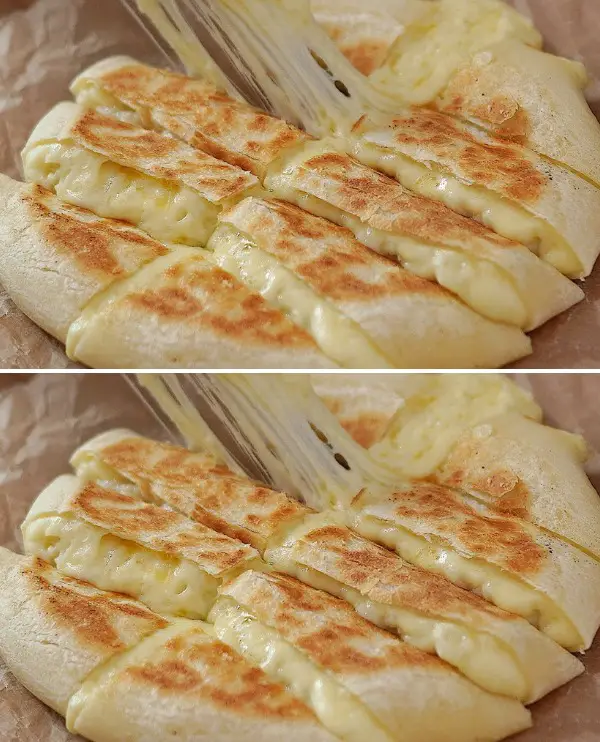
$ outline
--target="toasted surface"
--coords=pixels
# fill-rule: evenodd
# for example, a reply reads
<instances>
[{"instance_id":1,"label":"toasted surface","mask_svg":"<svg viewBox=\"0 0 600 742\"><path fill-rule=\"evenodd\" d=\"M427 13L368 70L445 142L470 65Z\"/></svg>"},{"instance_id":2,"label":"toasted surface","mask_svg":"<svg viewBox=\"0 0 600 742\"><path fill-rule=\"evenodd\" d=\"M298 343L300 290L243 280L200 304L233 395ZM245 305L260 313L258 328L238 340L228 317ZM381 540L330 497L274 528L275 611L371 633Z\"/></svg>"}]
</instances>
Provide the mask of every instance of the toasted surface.
<instances>
[{"instance_id":1,"label":"toasted surface","mask_svg":"<svg viewBox=\"0 0 600 742\"><path fill-rule=\"evenodd\" d=\"M519 143L556 161L564 164L587 177L596 184L600 184L600 126L588 105L583 93L588 81L584 65L524 45L514 40L507 40L490 46L483 53L472 58L458 69L435 103L440 109L482 126L496 135Z\"/></svg>"},{"instance_id":2,"label":"toasted surface","mask_svg":"<svg viewBox=\"0 0 600 742\"><path fill-rule=\"evenodd\" d=\"M299 143L308 138L306 134L283 121L230 97L209 82L150 67L125 56L105 59L81 73L72 83L71 90L79 100L93 106L95 89L99 89L140 113L155 125L163 128L197 148L221 160L262 176L270 163L286 147Z\"/></svg>"},{"instance_id":3,"label":"toasted surface","mask_svg":"<svg viewBox=\"0 0 600 742\"><path fill-rule=\"evenodd\" d=\"M571 171L511 141L495 138L482 130L464 123L449 115L427 108L413 106L394 118L388 126L364 116L355 126L356 137L378 146L397 151L432 168L451 175L464 183L486 189L494 196L504 197L547 225L564 241L566 248L574 254L581 267L579 271L569 269L568 276L581 277L589 274L600 249L595 229L589 225L596 219L600 203L600 191L589 182ZM440 191L437 195L442 200L446 195Z\"/></svg>"},{"instance_id":4,"label":"toasted surface","mask_svg":"<svg viewBox=\"0 0 600 742\"><path fill-rule=\"evenodd\" d=\"M63 576L39 559L19 556L0 548L0 618L2 625L0 636L0 652L12 672L30 691L45 703L64 715L70 698L90 672L119 653L135 645L145 637L167 626L167 621L138 603L119 595L98 590L86 583Z\"/></svg>"},{"instance_id":5,"label":"toasted surface","mask_svg":"<svg viewBox=\"0 0 600 742\"><path fill-rule=\"evenodd\" d=\"M221 222L231 225L250 238L262 250L270 254L310 286L318 297L325 297L340 311L360 326L398 367L417 367L480 366L502 362L502 355L525 352L526 339L520 333L480 317L466 307L449 292L434 283L415 276L360 244L349 231L282 201L248 198L221 215ZM498 336L500 346L482 340L485 333L490 338L492 333Z\"/></svg>"},{"instance_id":6,"label":"toasted surface","mask_svg":"<svg viewBox=\"0 0 600 742\"><path fill-rule=\"evenodd\" d=\"M231 571L238 571L259 559L255 550L199 523L195 523L178 513L89 482L85 483L72 476L63 476L53 481L34 503L27 517L27 522L39 515L55 512L59 514L70 514L121 538L157 552L191 561L213 576L222 576Z\"/></svg>"},{"instance_id":7,"label":"toasted surface","mask_svg":"<svg viewBox=\"0 0 600 742\"><path fill-rule=\"evenodd\" d=\"M45 330L64 342L70 325L93 297L115 282L125 278L156 258L167 254L169 249L144 233L122 222L98 217L91 212L63 202L49 191L39 186L20 183L0 174L0 206L3 216L0 225L0 280L20 309Z\"/></svg>"},{"instance_id":8,"label":"toasted surface","mask_svg":"<svg viewBox=\"0 0 600 742\"><path fill-rule=\"evenodd\" d=\"M275 568L350 601L360 614L382 628L395 631L408 643L435 654L461 670L464 675L481 687L517 698L528 704L582 672L584 667L566 651L521 618L497 608L478 595L459 588L444 578L409 564L391 551L380 547L337 523L327 514L309 517L287 535L280 545L266 551L265 558ZM499 681L498 670L505 662L512 670ZM451 635L460 632L460 640ZM462 650L455 651L459 642Z\"/></svg>"},{"instance_id":9,"label":"toasted surface","mask_svg":"<svg viewBox=\"0 0 600 742\"><path fill-rule=\"evenodd\" d=\"M360 700L395 739L411 735L424 740L474 740L483 735L495 740L529 725L528 713L517 702L486 693L464 679L443 662L395 639L363 619L346 603L324 593L308 587L294 579L276 574L264 574L248 571L223 588L222 594L233 599L262 623L276 630L285 641L297 648L325 672L333 674L336 680ZM473 718L481 719L481 728L473 730ZM424 697L429 699L426 713L422 713Z\"/></svg>"},{"instance_id":10,"label":"toasted surface","mask_svg":"<svg viewBox=\"0 0 600 742\"><path fill-rule=\"evenodd\" d=\"M185 742L208 739L218 742L261 740L276 742L282 736L295 742L311 739L320 742L333 742L333 737L322 728L306 705L292 696L283 685L270 681L261 670L252 666L227 646L215 638L210 627L201 622L180 620L159 635L140 645L113 666L111 673L98 677L98 682L86 684L81 695L74 698L70 711L70 726L75 731L95 739L100 737L107 742L120 742L124 739L139 741L173 736Z\"/></svg>"},{"instance_id":11,"label":"toasted surface","mask_svg":"<svg viewBox=\"0 0 600 742\"><path fill-rule=\"evenodd\" d=\"M486 563L500 569L504 573L549 599L557 611L563 615L562 622L566 628L570 622L569 635L563 630L565 645L571 648L588 648L600 623L600 594L597 588L600 578L600 563L572 546L520 519L499 516L477 501L452 489L424 481L412 480L389 496L372 496L367 491L358 496L353 504L353 513L378 519L384 523L401 528L424 539L433 546L468 558L474 565ZM462 581L457 571L456 580Z\"/></svg>"},{"instance_id":12,"label":"toasted surface","mask_svg":"<svg viewBox=\"0 0 600 742\"><path fill-rule=\"evenodd\" d=\"M402 403L402 397L394 388L396 381L400 375L393 376L353 374L311 374L311 383L316 393L355 441L365 448L369 448L382 438L390 421Z\"/></svg>"},{"instance_id":13,"label":"toasted surface","mask_svg":"<svg viewBox=\"0 0 600 742\"><path fill-rule=\"evenodd\" d=\"M493 511L522 518L567 539L600 559L600 498L587 478L583 466L586 456L585 442L581 437L537 423L513 412L487 420L461 437L441 467L437 479L450 486L466 490L487 503Z\"/></svg>"},{"instance_id":14,"label":"toasted surface","mask_svg":"<svg viewBox=\"0 0 600 742\"><path fill-rule=\"evenodd\" d=\"M90 307L68 334L67 350L70 356L96 367L123 368L228 368L333 367L332 363L319 352L312 338L278 311L273 309L258 295L252 293L234 278L210 262L200 251L193 253L182 247L166 259L155 262L149 271L141 271L131 280L119 286L118 291L96 307Z\"/></svg>"},{"instance_id":15,"label":"toasted surface","mask_svg":"<svg viewBox=\"0 0 600 742\"><path fill-rule=\"evenodd\" d=\"M212 204L218 204L239 195L259 182L256 178L242 170L214 158L173 138L77 105L65 102L57 104L38 124L32 133L24 151L25 155L38 143L50 140L73 140L76 144L97 153L118 164L160 179L181 183L191 188Z\"/></svg>"},{"instance_id":16,"label":"toasted surface","mask_svg":"<svg viewBox=\"0 0 600 742\"><path fill-rule=\"evenodd\" d=\"M93 461L99 462L98 475L106 477L106 467L138 486L145 499L160 500L196 521L251 545L262 551L270 538L278 529L303 517L310 510L285 494L262 486L245 478L236 476L212 457L138 436L125 434L123 438L108 445L97 445L95 438L78 449L71 461L78 471L85 469L87 477L94 477Z\"/></svg>"}]
</instances>

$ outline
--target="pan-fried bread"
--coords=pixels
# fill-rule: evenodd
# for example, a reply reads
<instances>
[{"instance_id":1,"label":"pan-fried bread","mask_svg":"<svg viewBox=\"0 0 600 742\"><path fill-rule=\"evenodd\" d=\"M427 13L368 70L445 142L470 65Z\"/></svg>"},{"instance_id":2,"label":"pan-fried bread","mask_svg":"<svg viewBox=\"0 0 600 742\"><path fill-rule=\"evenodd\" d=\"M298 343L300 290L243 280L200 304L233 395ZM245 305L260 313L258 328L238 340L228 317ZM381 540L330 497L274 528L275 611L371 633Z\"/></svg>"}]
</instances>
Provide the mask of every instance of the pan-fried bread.
<instances>
[{"instance_id":1,"label":"pan-fried bread","mask_svg":"<svg viewBox=\"0 0 600 742\"><path fill-rule=\"evenodd\" d=\"M583 92L589 80L583 64L531 48L511 39L488 47L459 68L435 101L436 106L442 110L483 127L495 135L517 142L584 175L598 186L600 182L600 125L590 109Z\"/></svg>"},{"instance_id":2,"label":"pan-fried bread","mask_svg":"<svg viewBox=\"0 0 600 742\"><path fill-rule=\"evenodd\" d=\"M161 613L196 618L205 618L215 598L218 584L250 566L261 568L262 561L255 550L172 511L90 483L82 483L77 477L66 475L54 480L35 501L22 526L24 545L26 552L44 559L69 576L88 581L101 589L114 590L135 597Z\"/></svg>"},{"instance_id":3,"label":"pan-fried bread","mask_svg":"<svg viewBox=\"0 0 600 742\"><path fill-rule=\"evenodd\" d=\"M312 511L287 495L235 475L211 456L145 438L129 431L110 431L92 439L77 449L71 458L71 463L79 476L92 481L107 481L112 488L113 483L121 481L135 485L145 500L165 503L196 521L250 545L263 552L269 541L283 528L288 528Z\"/></svg>"},{"instance_id":4,"label":"pan-fried bread","mask_svg":"<svg viewBox=\"0 0 600 742\"><path fill-rule=\"evenodd\" d=\"M222 207L256 188L258 181L251 174L214 158L176 139L71 103L64 102L56 105L35 127L22 153L24 171L26 179L53 190L65 201L90 209L99 215L129 221L161 241L203 246L214 228L217 214Z\"/></svg>"},{"instance_id":5,"label":"pan-fried bread","mask_svg":"<svg viewBox=\"0 0 600 742\"><path fill-rule=\"evenodd\" d=\"M385 463L392 463L408 476L418 478L430 476L441 466L463 434L490 418L513 412L538 422L542 421L542 410L530 394L505 376L498 374L475 375L457 374L448 375L438 374L422 377L416 385L413 379L407 376L406 391L403 395L405 401L389 422L384 435L371 449L372 456Z\"/></svg>"},{"instance_id":6,"label":"pan-fried bread","mask_svg":"<svg viewBox=\"0 0 600 742\"><path fill-rule=\"evenodd\" d=\"M169 249L144 233L121 222L101 218L86 210L64 203L49 191L39 186L20 183L0 173L0 280L17 306L37 324L64 343L70 326L91 299L117 281L125 278L156 258L167 254Z\"/></svg>"},{"instance_id":7,"label":"pan-fried bread","mask_svg":"<svg viewBox=\"0 0 600 742\"><path fill-rule=\"evenodd\" d=\"M93 65L78 75L71 84L71 91L81 105L119 115L135 112L140 122L147 127L168 131L193 146L219 159L247 170L262 178L270 162L278 156L283 148L298 144L309 139L308 135L296 128L245 103L235 100L209 82L144 65L129 57L120 56L109 58Z\"/></svg>"},{"instance_id":8,"label":"pan-fried bread","mask_svg":"<svg viewBox=\"0 0 600 742\"><path fill-rule=\"evenodd\" d=\"M475 314L439 286L410 274L357 242L349 231L282 201L248 198L224 213L219 227L209 241L208 248L214 250L216 261L277 307L288 313L298 324L310 331L324 353L345 367L436 367L495 366L505 362L507 357L524 351L524 336L507 326L491 323Z\"/></svg>"},{"instance_id":9,"label":"pan-fried bread","mask_svg":"<svg viewBox=\"0 0 600 742\"><path fill-rule=\"evenodd\" d=\"M354 440L365 448L369 448L383 437L390 421L403 402L403 397L395 390L396 383L402 374L387 375L341 374L312 374L310 378L313 389ZM410 375L416 380L422 377Z\"/></svg>"},{"instance_id":10,"label":"pan-fried bread","mask_svg":"<svg viewBox=\"0 0 600 742\"><path fill-rule=\"evenodd\" d=\"M164 258L160 258L88 305L77 321L71 326L67 339L67 352L70 357L97 368L330 368L336 365L321 353L310 335L296 326L280 312L270 307L260 295L250 292L243 284L210 261L201 251L190 252L189 248L179 248Z\"/></svg>"},{"instance_id":11,"label":"pan-fried bread","mask_svg":"<svg viewBox=\"0 0 600 742\"><path fill-rule=\"evenodd\" d=\"M525 621L492 606L480 597L456 587L443 578L412 566L394 554L353 533L334 519L330 513L308 516L276 544L267 549L264 559L277 570L295 577L305 583L346 600L365 618L381 628L397 632L404 641L445 660L482 688L530 703L582 672L583 664Z\"/></svg>"},{"instance_id":12,"label":"pan-fried bread","mask_svg":"<svg viewBox=\"0 0 600 742\"><path fill-rule=\"evenodd\" d=\"M475 218L505 237L523 244L568 277L579 278L589 274L600 251L600 190L584 178L518 144L494 137L479 128L432 109L412 106L385 123L364 115L355 125L349 149L360 161L393 177L408 188L421 195L441 202L461 214Z\"/></svg>"},{"instance_id":13,"label":"pan-fried bread","mask_svg":"<svg viewBox=\"0 0 600 742\"><path fill-rule=\"evenodd\" d=\"M209 625L183 619L171 622L124 596L97 590L89 584L63 576L42 560L19 556L0 548L0 653L13 673L33 694L67 718L67 728L95 742L150 742L174 735L183 742L211 739L220 742L261 740L275 742L283 736L293 742L334 742L334 738L320 725L308 707L216 639Z\"/></svg>"},{"instance_id":14,"label":"pan-fried bread","mask_svg":"<svg viewBox=\"0 0 600 742\"><path fill-rule=\"evenodd\" d=\"M371 77L373 83L382 87L403 100L418 104L425 104L432 100L444 89L457 67L492 44L509 39L518 40L522 46L528 45L539 49L542 45L542 38L529 19L501 0L439 0L423 4L427 7L408 24L406 30L394 43L383 65Z\"/></svg>"},{"instance_id":15,"label":"pan-fried bread","mask_svg":"<svg viewBox=\"0 0 600 742\"><path fill-rule=\"evenodd\" d=\"M407 561L443 576L461 587L475 591L499 607L524 618L567 649L582 651L589 647L600 624L600 563L582 551L523 520L496 515L481 503L452 489L424 481L412 480L388 496L365 491L356 498L349 513L351 527L365 537L394 550Z\"/></svg>"},{"instance_id":16,"label":"pan-fried bread","mask_svg":"<svg viewBox=\"0 0 600 742\"><path fill-rule=\"evenodd\" d=\"M493 511L525 519L573 543L600 560L600 497L586 476L583 464L587 457L585 441L581 436L540 424L514 412L489 419L462 435L435 475L437 480L446 485L459 488L484 501Z\"/></svg>"},{"instance_id":17,"label":"pan-fried bread","mask_svg":"<svg viewBox=\"0 0 600 742\"><path fill-rule=\"evenodd\" d=\"M311 0L310 5L312 13L315 19L350 62L365 75L369 75L383 63L392 44L405 31L406 25L413 22L428 9L428 2L421 0L378 0L366 7L362 0Z\"/></svg>"},{"instance_id":18,"label":"pan-fried bread","mask_svg":"<svg viewBox=\"0 0 600 742\"><path fill-rule=\"evenodd\" d=\"M64 576L40 559L20 556L0 547L0 625L0 653L15 676L35 695L60 714L65 715L69 700L92 670L167 625L167 621L141 605L123 596L98 590L90 585Z\"/></svg>"},{"instance_id":19,"label":"pan-fried bread","mask_svg":"<svg viewBox=\"0 0 600 742\"><path fill-rule=\"evenodd\" d=\"M146 742L171 738L187 742L209 739L215 742L250 742L257 739L267 742L277 742L283 738L292 742L334 742L334 738L320 724L306 705L294 697L277 681L273 682L266 675L214 637L211 627L201 622L179 619L165 630L143 642L112 664L110 670L90 679L73 698L69 708L68 725L72 730L99 742Z\"/></svg>"},{"instance_id":20,"label":"pan-fried bread","mask_svg":"<svg viewBox=\"0 0 600 742\"><path fill-rule=\"evenodd\" d=\"M514 700L489 694L467 681L443 662L401 642L362 619L348 604L291 578L276 574L262 575L250 570L223 588L221 597L211 613L217 636L270 674L284 680L297 696L308 699L324 726L343 739L351 742L368 739L383 741L406 739L424 742L450 742L454 740L498 739L527 727L530 723L528 712Z\"/></svg>"},{"instance_id":21,"label":"pan-fried bread","mask_svg":"<svg viewBox=\"0 0 600 742\"><path fill-rule=\"evenodd\" d=\"M525 247L495 234L478 223L460 216L443 205L411 193L398 183L341 152L336 141L321 140L285 154L271 166L264 183L278 197L295 203L304 209L350 229L368 247L399 261L410 271L422 277L434 280L456 294L467 304L486 317L530 330L583 298L582 291Z\"/></svg>"}]
</instances>

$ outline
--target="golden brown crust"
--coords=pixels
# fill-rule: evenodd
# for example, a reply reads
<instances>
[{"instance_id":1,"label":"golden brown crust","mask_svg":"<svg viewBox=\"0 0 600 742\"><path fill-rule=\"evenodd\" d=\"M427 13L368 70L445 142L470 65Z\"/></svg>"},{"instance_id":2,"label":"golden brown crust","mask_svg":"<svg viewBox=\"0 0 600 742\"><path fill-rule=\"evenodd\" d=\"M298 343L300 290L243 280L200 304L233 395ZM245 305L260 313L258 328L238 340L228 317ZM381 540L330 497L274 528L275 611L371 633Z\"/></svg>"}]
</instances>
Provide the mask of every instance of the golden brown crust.
<instances>
[{"instance_id":1,"label":"golden brown crust","mask_svg":"<svg viewBox=\"0 0 600 742\"><path fill-rule=\"evenodd\" d=\"M418 520L432 525L443 536L446 532L462 545L466 552L484 558L493 556L495 562L514 573L525 576L533 575L541 570L547 558L547 553L536 541L524 523L517 520L493 516L487 517L479 513L450 489L427 482L415 480L411 486L392 496L395 512L398 517Z\"/></svg>"},{"instance_id":2,"label":"golden brown crust","mask_svg":"<svg viewBox=\"0 0 600 742\"><path fill-rule=\"evenodd\" d=\"M262 486L242 477L235 476L226 466L217 463L212 455L200 453L139 437L129 437L100 449L94 449L94 456L104 464L138 485L143 495L148 498L159 499L205 526L260 549L264 548L268 538L281 526L306 514L308 509L285 494Z\"/></svg>"},{"instance_id":3,"label":"golden brown crust","mask_svg":"<svg viewBox=\"0 0 600 742\"><path fill-rule=\"evenodd\" d=\"M123 121L105 115L93 110L86 110L78 115L69 132L77 143L124 166L140 170L155 177L182 183L195 190L212 203L217 203L241 194L247 189L257 184L257 180L251 175L238 168L218 160L196 149L181 143L178 139L153 131L149 131Z\"/></svg>"},{"instance_id":4,"label":"golden brown crust","mask_svg":"<svg viewBox=\"0 0 600 742\"><path fill-rule=\"evenodd\" d=\"M174 700L183 696L195 697L223 711L247 717L258 717L271 721L279 719L297 720L314 718L313 714L304 703L290 695L284 686L270 681L260 669L252 667L228 646L208 636L200 630L192 630L171 639L166 643L160 659L127 668L123 679L135 685L146 687L148 692L156 692L163 696L172 696Z\"/></svg>"},{"instance_id":5,"label":"golden brown crust","mask_svg":"<svg viewBox=\"0 0 600 742\"><path fill-rule=\"evenodd\" d=\"M230 97L208 82L138 64L130 64L107 71L99 77L101 87L134 109L146 108L157 123L194 146L219 159L257 174L262 173L271 161L276 158L282 149L308 139L308 135L283 121Z\"/></svg>"},{"instance_id":6,"label":"golden brown crust","mask_svg":"<svg viewBox=\"0 0 600 742\"><path fill-rule=\"evenodd\" d=\"M431 148L442 156L457 155L459 164L468 177L480 185L486 186L491 185L502 194L516 200L527 203L534 203L540 199L548 181L525 150L504 141L485 142L477 138L463 125L450 116L426 108L412 107L409 114L395 117L393 122L395 139L399 144L424 145Z\"/></svg>"},{"instance_id":7,"label":"golden brown crust","mask_svg":"<svg viewBox=\"0 0 600 742\"><path fill-rule=\"evenodd\" d=\"M65 505L66 509L81 518L122 538L171 556L185 558L196 563L211 574L218 574L231 569L243 567L258 555L254 550L200 524L192 522L181 515L155 505L145 503L128 496L88 483Z\"/></svg>"},{"instance_id":8,"label":"golden brown crust","mask_svg":"<svg viewBox=\"0 0 600 742\"><path fill-rule=\"evenodd\" d=\"M419 667L440 666L440 661L436 658L398 641L386 632L377 628L357 614L350 605L321 591L308 587L297 580L277 573L266 574L250 571L226 586L223 591L245 606L262 622L276 629L285 639L304 651L318 664L334 673L358 675L410 666Z\"/></svg>"},{"instance_id":9,"label":"golden brown crust","mask_svg":"<svg viewBox=\"0 0 600 742\"><path fill-rule=\"evenodd\" d=\"M168 622L142 605L115 593L93 590L92 594L81 593L80 587L86 584L72 578L60 576L57 580L57 573L50 565L38 558L33 558L30 566L23 566L22 571L26 581L28 591L37 596L42 610L49 620L56 623L60 627L76 635L79 644L103 653L120 651L127 648L128 644L118 626L119 622L132 620L144 627L144 633L150 633L167 626Z\"/></svg>"}]
</instances>

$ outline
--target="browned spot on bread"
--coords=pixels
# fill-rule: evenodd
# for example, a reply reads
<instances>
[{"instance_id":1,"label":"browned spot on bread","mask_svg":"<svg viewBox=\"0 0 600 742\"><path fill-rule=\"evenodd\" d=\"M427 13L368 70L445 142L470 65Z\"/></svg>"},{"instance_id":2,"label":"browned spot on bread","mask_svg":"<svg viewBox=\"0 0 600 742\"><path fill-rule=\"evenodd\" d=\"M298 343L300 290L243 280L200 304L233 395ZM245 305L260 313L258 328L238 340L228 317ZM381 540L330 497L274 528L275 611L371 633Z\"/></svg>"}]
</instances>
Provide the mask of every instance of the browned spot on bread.
<instances>
[{"instance_id":1,"label":"browned spot on bread","mask_svg":"<svg viewBox=\"0 0 600 742\"><path fill-rule=\"evenodd\" d=\"M141 171L157 178L173 181L191 188L213 203L242 192L247 188L256 184L256 180L252 176L238 168L214 158L171 137L155 131L150 131L105 115L93 110L88 110L81 114L71 129L71 134L76 142L126 167Z\"/></svg>"},{"instance_id":2,"label":"browned spot on bread","mask_svg":"<svg viewBox=\"0 0 600 742\"><path fill-rule=\"evenodd\" d=\"M274 628L287 640L307 653L314 662L330 671L342 674L366 674L371 672L403 666L441 666L438 659L402 643L359 616L349 604L324 592L310 588L294 579L277 573L267 574L253 572L242 576L241 581L251 577L251 587L244 592L251 611L260 621ZM226 587L226 593L236 598L238 589L235 582Z\"/></svg>"},{"instance_id":3,"label":"browned spot on bread","mask_svg":"<svg viewBox=\"0 0 600 742\"><path fill-rule=\"evenodd\" d=\"M325 526L316 528L302 536L298 545L292 550L304 565L325 573L337 580L357 590L374 601L400 606L427 615L437 616L446 611L467 617L470 622L486 616L510 620L511 616L474 594L457 587L444 578L409 564L390 551L374 544L342 526Z\"/></svg>"},{"instance_id":4,"label":"browned spot on bread","mask_svg":"<svg viewBox=\"0 0 600 742\"><path fill-rule=\"evenodd\" d=\"M190 257L180 263L177 275L167 272L156 280L153 287L129 293L122 301L126 306L133 307L145 313L160 316L163 320L177 322L212 330L213 336L222 336L231 341L235 339L245 344L276 345L287 348L316 348L314 340L307 332L293 324L282 312L273 308L259 295L253 293L234 277L203 258Z\"/></svg>"},{"instance_id":5,"label":"browned spot on bread","mask_svg":"<svg viewBox=\"0 0 600 742\"><path fill-rule=\"evenodd\" d=\"M179 636L175 645L172 639L165 647L159 660L128 668L124 674L127 682L143 685L151 692L171 695L175 698L192 697L211 704L225 713L268 719L286 719L309 720L315 718L308 707L288 693L284 686L270 681L263 671L250 665L229 647L197 630Z\"/></svg>"},{"instance_id":6,"label":"browned spot on bread","mask_svg":"<svg viewBox=\"0 0 600 742\"><path fill-rule=\"evenodd\" d=\"M307 508L280 492L266 488L245 478L236 476L225 466L216 464L214 457L141 438L131 438L105 448L97 454L101 461L138 485L143 492L163 501L197 521L215 530L259 548L264 547L264 540L283 524L308 512Z\"/></svg>"},{"instance_id":7,"label":"browned spot on bread","mask_svg":"<svg viewBox=\"0 0 600 742\"><path fill-rule=\"evenodd\" d=\"M123 222L97 217L89 211L60 202L52 193L39 186L32 186L31 192L23 197L33 220L38 223L41 234L57 251L72 257L84 272L114 278L123 277L125 271L118 257L117 242L138 254L141 263L151 260L169 252L165 246L140 232L129 227Z\"/></svg>"},{"instance_id":8,"label":"browned spot on bread","mask_svg":"<svg viewBox=\"0 0 600 742\"><path fill-rule=\"evenodd\" d=\"M121 538L135 542L144 547L178 558L184 558L195 562L202 568L210 572L226 570L245 563L248 559L257 555L253 550L233 540L198 523L194 523L178 513L106 489L94 484L87 484L70 501L69 508L77 516Z\"/></svg>"},{"instance_id":9,"label":"browned spot on bread","mask_svg":"<svg viewBox=\"0 0 600 742\"><path fill-rule=\"evenodd\" d=\"M394 510L401 524L404 520L430 524L435 533L458 543L468 554L484 559L493 557L495 563L517 574L523 575L534 574L542 568L547 557L545 549L537 543L524 523L516 519L488 516L479 513L450 489L430 483L415 481L410 489L403 490L393 496Z\"/></svg>"},{"instance_id":10,"label":"browned spot on bread","mask_svg":"<svg viewBox=\"0 0 600 742\"><path fill-rule=\"evenodd\" d=\"M160 125L190 143L229 163L257 173L262 171L280 152L283 147L309 139L306 134L285 122L239 101L234 100L208 82L137 64L106 73L101 79L102 87L134 109L147 109Z\"/></svg>"},{"instance_id":11,"label":"browned spot on bread","mask_svg":"<svg viewBox=\"0 0 600 742\"><path fill-rule=\"evenodd\" d=\"M478 222L458 214L441 203L410 192L393 179L361 164L350 156L335 152L330 152L309 158L305 162L295 166L294 181L297 188L324 200L341 209L350 213L372 227L388 232L411 236L433 245L467 245L476 250L485 242L494 247L513 248L518 244L496 234ZM360 128L360 121L354 126Z\"/></svg>"},{"instance_id":12,"label":"browned spot on bread","mask_svg":"<svg viewBox=\"0 0 600 742\"><path fill-rule=\"evenodd\" d=\"M340 50L346 57L354 67L364 75L368 76L378 68L389 46L387 42L375 39L370 41L364 40L355 44L341 45Z\"/></svg>"},{"instance_id":13,"label":"browned spot on bread","mask_svg":"<svg viewBox=\"0 0 600 742\"><path fill-rule=\"evenodd\" d=\"M34 559L31 568L24 568L23 573L46 614L55 622L77 636L80 642L98 650L111 653L125 649L127 645L118 627L124 623L131 627L136 626L143 636L168 625L168 622L139 604L126 600L123 596L108 592L99 591L77 580L60 576L46 563L39 559Z\"/></svg>"},{"instance_id":14,"label":"browned spot on bread","mask_svg":"<svg viewBox=\"0 0 600 742\"><path fill-rule=\"evenodd\" d=\"M442 157L455 158L466 175L480 185L491 186L502 194L518 201L529 203L539 200L547 183L547 177L536 167L534 158L518 146L500 141L486 142L478 139L452 117L430 109L413 107L411 115L394 118L394 135L397 143L429 147Z\"/></svg>"}]
</instances>

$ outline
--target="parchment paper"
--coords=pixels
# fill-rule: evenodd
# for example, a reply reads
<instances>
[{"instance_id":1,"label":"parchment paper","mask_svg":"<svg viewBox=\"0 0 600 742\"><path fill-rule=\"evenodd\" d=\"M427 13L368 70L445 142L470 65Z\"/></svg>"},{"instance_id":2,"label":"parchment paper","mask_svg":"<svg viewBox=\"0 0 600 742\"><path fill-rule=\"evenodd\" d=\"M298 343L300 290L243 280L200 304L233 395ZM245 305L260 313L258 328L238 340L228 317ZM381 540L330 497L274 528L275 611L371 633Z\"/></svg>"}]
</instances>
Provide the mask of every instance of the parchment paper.
<instances>
[{"instance_id":1,"label":"parchment paper","mask_svg":"<svg viewBox=\"0 0 600 742\"><path fill-rule=\"evenodd\" d=\"M34 498L52 478L69 470L68 459L74 448L95 433L116 426L130 427L141 433L161 438L163 431L118 375L83 374L0 376L0 454L0 544L20 551L19 525ZM598 742L600 738L600 639L585 657L586 673L534 706L535 725L533 729L515 738L519 742ZM595 486L600 488L600 416L596 411L596 402L600 394L600 375L553 375L519 376L520 381L533 391L545 410L548 422L585 435L593 451L588 470ZM76 738L66 732L63 721L20 686L0 662L0 741L7 742L71 742Z\"/></svg>"},{"instance_id":2,"label":"parchment paper","mask_svg":"<svg viewBox=\"0 0 600 742\"><path fill-rule=\"evenodd\" d=\"M0 170L18 177L18 153L35 123L55 103L68 97L68 83L77 72L98 59L114 53L126 53L150 63L166 64L162 55L117 0L0 0ZM600 368L600 265L585 282L586 300L533 333L534 354L516 365L521 368ZM532 16L545 37L548 50L585 62L593 81L588 92L595 114L600 114L600 46L597 41L600 24L600 0L511 0L518 9ZM19 312L0 286L0 368L64 368L70 365L61 346Z\"/></svg>"}]
</instances>

